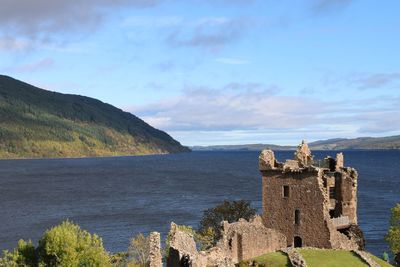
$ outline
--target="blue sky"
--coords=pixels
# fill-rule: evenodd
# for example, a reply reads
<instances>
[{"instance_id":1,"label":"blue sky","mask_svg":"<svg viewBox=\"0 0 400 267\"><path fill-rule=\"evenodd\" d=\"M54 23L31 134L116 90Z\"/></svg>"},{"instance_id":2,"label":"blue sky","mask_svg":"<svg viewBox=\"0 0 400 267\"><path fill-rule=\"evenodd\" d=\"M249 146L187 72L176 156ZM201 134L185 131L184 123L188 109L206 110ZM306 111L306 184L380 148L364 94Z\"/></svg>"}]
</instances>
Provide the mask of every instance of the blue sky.
<instances>
[{"instance_id":1,"label":"blue sky","mask_svg":"<svg viewBox=\"0 0 400 267\"><path fill-rule=\"evenodd\" d=\"M0 8L0 72L49 90L93 97L135 114L154 126L167 132L186 145L237 144L258 143L297 144L301 139L314 140L341 137L400 135L400 28L400 1L322 0L285 1L257 0L89 0L66 1L39 0L35 1L15 0L2 0Z\"/></svg>"}]
</instances>

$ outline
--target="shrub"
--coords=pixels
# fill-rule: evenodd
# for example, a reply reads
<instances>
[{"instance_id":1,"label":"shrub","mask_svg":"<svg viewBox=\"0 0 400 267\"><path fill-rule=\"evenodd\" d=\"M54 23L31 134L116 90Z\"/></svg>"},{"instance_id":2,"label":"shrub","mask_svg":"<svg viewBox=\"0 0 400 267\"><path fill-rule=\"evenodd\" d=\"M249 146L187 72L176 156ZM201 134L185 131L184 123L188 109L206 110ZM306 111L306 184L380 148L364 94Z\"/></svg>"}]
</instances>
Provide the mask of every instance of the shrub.
<instances>
[{"instance_id":1,"label":"shrub","mask_svg":"<svg viewBox=\"0 0 400 267\"><path fill-rule=\"evenodd\" d=\"M39 241L38 252L40 266L111 266L108 254L103 247L102 239L96 235L92 235L88 232L82 229L77 225L69 221L65 221L59 225L47 231Z\"/></svg>"},{"instance_id":2,"label":"shrub","mask_svg":"<svg viewBox=\"0 0 400 267\"><path fill-rule=\"evenodd\" d=\"M395 260L397 264L397 266L400 266L400 203L398 203L395 207L391 209L391 213L390 226L387 234L385 237L386 240L389 244L391 250L395 256Z\"/></svg>"},{"instance_id":3,"label":"shrub","mask_svg":"<svg viewBox=\"0 0 400 267\"><path fill-rule=\"evenodd\" d=\"M37 256L35 250L35 248L30 240L27 242L23 240L19 240L18 244L16 250L15 248L12 252L6 251L8 250L4 251L4 254L3 258L0 258L0 266L3 267L24 267L26 266L33 267L37 266Z\"/></svg>"},{"instance_id":4,"label":"shrub","mask_svg":"<svg viewBox=\"0 0 400 267\"><path fill-rule=\"evenodd\" d=\"M140 233L135 237L130 240L130 244L128 250L128 264L132 266L137 266L144 267L149 266L150 241L149 238Z\"/></svg>"}]
</instances>

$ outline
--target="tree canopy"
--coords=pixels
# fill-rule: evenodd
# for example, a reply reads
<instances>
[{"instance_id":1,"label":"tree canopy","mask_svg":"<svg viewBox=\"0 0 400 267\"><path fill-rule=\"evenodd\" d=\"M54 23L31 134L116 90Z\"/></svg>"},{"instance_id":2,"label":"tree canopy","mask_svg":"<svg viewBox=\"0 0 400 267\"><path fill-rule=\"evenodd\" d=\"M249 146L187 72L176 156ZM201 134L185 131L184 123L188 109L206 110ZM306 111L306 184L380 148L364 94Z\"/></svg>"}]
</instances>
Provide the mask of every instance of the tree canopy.
<instances>
[{"instance_id":1,"label":"tree canopy","mask_svg":"<svg viewBox=\"0 0 400 267\"><path fill-rule=\"evenodd\" d=\"M389 244L391 250L396 257L397 265L400 266L400 203L397 203L396 206L391 209L391 211L390 226L387 234L385 238L386 240Z\"/></svg>"},{"instance_id":2,"label":"tree canopy","mask_svg":"<svg viewBox=\"0 0 400 267\"><path fill-rule=\"evenodd\" d=\"M215 245L217 241L221 238L221 221L227 221L230 223L238 221L241 218L248 220L252 219L256 214L256 210L250 206L250 202L244 200L234 201L229 201L225 200L224 202L218 205L213 208L208 209L203 212L203 216L200 222L199 227L199 234L203 236L206 239L210 239L210 235L213 235L211 245Z\"/></svg>"},{"instance_id":3,"label":"tree canopy","mask_svg":"<svg viewBox=\"0 0 400 267\"><path fill-rule=\"evenodd\" d=\"M11 252L5 250L3 258L0 259L0 267L14 267L27 266L31 267L54 266L68 267L77 266L91 266L106 267L111 266L110 262L110 258L103 246L102 239L96 235L83 230L77 225L69 221L65 221L59 225L47 230L39 241L39 245L36 249L31 241L27 242L20 240L16 249Z\"/></svg>"}]
</instances>

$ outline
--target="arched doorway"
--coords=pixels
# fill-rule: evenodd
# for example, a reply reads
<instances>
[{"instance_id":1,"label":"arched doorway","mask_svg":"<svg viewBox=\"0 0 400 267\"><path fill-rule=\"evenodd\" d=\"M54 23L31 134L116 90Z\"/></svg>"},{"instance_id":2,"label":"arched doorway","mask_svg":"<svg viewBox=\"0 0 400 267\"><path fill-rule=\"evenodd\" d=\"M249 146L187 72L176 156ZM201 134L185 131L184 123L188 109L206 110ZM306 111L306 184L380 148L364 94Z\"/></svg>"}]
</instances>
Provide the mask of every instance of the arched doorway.
<instances>
[{"instance_id":1,"label":"arched doorway","mask_svg":"<svg viewBox=\"0 0 400 267\"><path fill-rule=\"evenodd\" d=\"M294 239L294 245L295 249L297 247L302 247L302 241L301 237L297 236L295 236Z\"/></svg>"}]
</instances>

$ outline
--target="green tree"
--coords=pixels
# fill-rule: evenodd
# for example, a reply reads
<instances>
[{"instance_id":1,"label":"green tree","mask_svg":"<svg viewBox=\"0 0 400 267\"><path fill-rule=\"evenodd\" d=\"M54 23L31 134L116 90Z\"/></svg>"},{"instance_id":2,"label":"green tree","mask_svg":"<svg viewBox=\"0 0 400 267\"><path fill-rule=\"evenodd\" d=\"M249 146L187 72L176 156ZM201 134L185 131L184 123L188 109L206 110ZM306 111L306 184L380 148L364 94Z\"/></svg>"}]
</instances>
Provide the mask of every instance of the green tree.
<instances>
[{"instance_id":1,"label":"green tree","mask_svg":"<svg viewBox=\"0 0 400 267\"><path fill-rule=\"evenodd\" d=\"M77 225L69 221L65 221L59 225L47 230L43 236L39 241L38 251L39 257L39 266L60 266L64 267L81 266L111 266L109 256L103 247L102 239L96 235L83 230Z\"/></svg>"},{"instance_id":2,"label":"green tree","mask_svg":"<svg viewBox=\"0 0 400 267\"><path fill-rule=\"evenodd\" d=\"M128 263L135 264L141 267L145 267L149 266L150 241L148 236L146 236L141 233L135 237L130 240L130 244L128 250L128 256L129 258Z\"/></svg>"},{"instance_id":3,"label":"green tree","mask_svg":"<svg viewBox=\"0 0 400 267\"><path fill-rule=\"evenodd\" d=\"M256 214L256 210L250 206L250 202L244 200L234 201L231 202L226 200L224 202L216 206L216 207L205 210L199 226L199 235L204 237L213 240L204 246L208 247L216 244L221 237L221 221L227 221L230 223L238 221L241 218L248 220L252 219ZM211 239L210 234L213 234L212 238Z\"/></svg>"},{"instance_id":4,"label":"green tree","mask_svg":"<svg viewBox=\"0 0 400 267\"><path fill-rule=\"evenodd\" d=\"M391 211L390 226L387 234L385 238L386 240L389 244L391 250L395 256L395 258L397 266L400 266L400 203L398 203L395 207L391 209Z\"/></svg>"},{"instance_id":5,"label":"green tree","mask_svg":"<svg viewBox=\"0 0 400 267\"><path fill-rule=\"evenodd\" d=\"M33 267L37 266L37 257L35 249L31 241L27 242L23 240L19 240L18 244L16 250L15 248L12 252L6 251L8 250L4 251L4 255L3 258L0 258L0 267Z\"/></svg>"},{"instance_id":6,"label":"green tree","mask_svg":"<svg viewBox=\"0 0 400 267\"><path fill-rule=\"evenodd\" d=\"M126 252L117 252L117 253L110 255L110 261L112 265L112 266L117 267L123 266L126 267L125 264L127 260L128 256L128 253Z\"/></svg>"},{"instance_id":7,"label":"green tree","mask_svg":"<svg viewBox=\"0 0 400 267\"><path fill-rule=\"evenodd\" d=\"M195 237L196 241L200 246L201 250L205 250L209 249L214 246L214 239L216 235L216 234L213 228L211 227L206 228L208 229L203 230L203 232L200 232L196 233Z\"/></svg>"}]
</instances>

